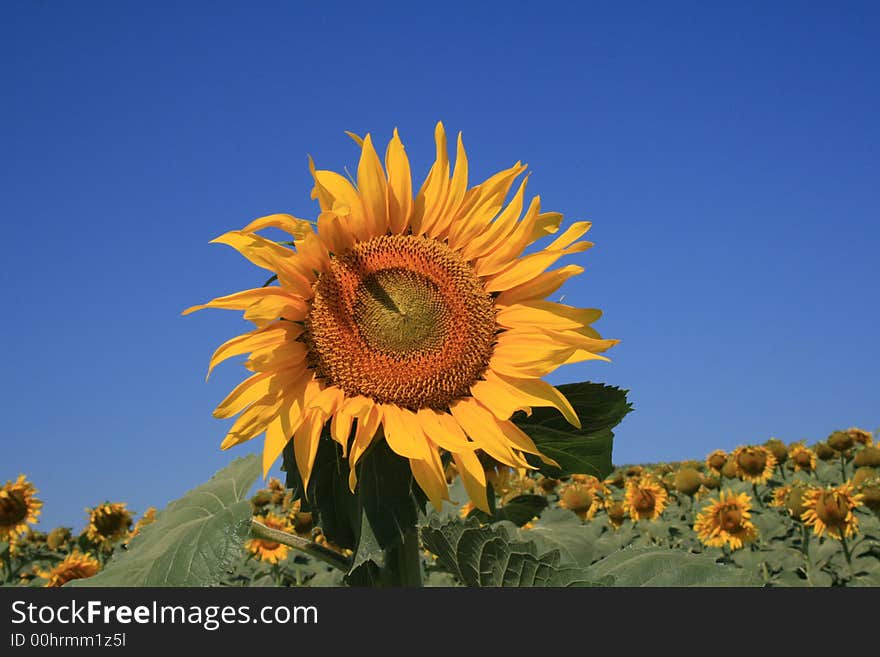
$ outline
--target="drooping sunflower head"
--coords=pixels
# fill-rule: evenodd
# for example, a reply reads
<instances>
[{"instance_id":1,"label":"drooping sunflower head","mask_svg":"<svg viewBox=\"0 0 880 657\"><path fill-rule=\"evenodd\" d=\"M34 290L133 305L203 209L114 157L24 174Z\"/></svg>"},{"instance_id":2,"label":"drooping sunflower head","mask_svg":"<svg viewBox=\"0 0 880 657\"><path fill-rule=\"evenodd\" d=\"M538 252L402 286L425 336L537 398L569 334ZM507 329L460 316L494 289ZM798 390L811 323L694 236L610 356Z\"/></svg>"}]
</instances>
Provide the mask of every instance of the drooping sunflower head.
<instances>
[{"instance_id":1,"label":"drooping sunflower head","mask_svg":"<svg viewBox=\"0 0 880 657\"><path fill-rule=\"evenodd\" d=\"M789 453L790 462L793 463L795 471L802 471L811 472L815 470L817 462L817 456L815 452L807 447L803 444L799 443L792 446Z\"/></svg>"},{"instance_id":2,"label":"drooping sunflower head","mask_svg":"<svg viewBox=\"0 0 880 657\"><path fill-rule=\"evenodd\" d=\"M605 501L605 508L608 518L609 523L613 529L617 529L620 527L627 516L627 511L622 501L608 497Z\"/></svg>"},{"instance_id":3,"label":"drooping sunflower head","mask_svg":"<svg viewBox=\"0 0 880 657\"><path fill-rule=\"evenodd\" d=\"M290 439L301 478L308 484L323 426L330 422L330 434L350 461L350 488L357 486L357 462L375 440L384 439L393 452L409 460L413 476L435 507L449 496L440 450L450 453L472 500L487 511L486 473L476 453L480 451L502 467L531 468L524 455L543 457L531 439L509 420L514 412L540 406L556 407L575 427L581 423L566 397L541 379L561 365L596 359L617 341L602 339L591 325L602 313L544 300L583 268L570 265L546 272L560 257L585 251L591 244L580 239L590 227L589 222L576 222L541 249L530 245L560 229L561 214L542 211L539 197L526 204L524 179L508 202L507 197L525 167L519 163L469 188L467 157L459 135L454 169L450 165L443 125L435 130L437 157L420 189L414 193L407 154L395 130L382 166L370 136L354 138L362 148L355 182L310 165L320 212L315 223L280 214L264 217L213 240L234 247L254 264L271 271L278 283L214 299L184 312L210 307L240 310L257 328L222 345L213 355L208 370L231 356L250 354L245 364L254 374L233 390L214 412L220 418L238 417L221 446L227 448L265 433L263 466L266 473ZM270 226L290 233L293 249L264 238L256 232Z\"/></svg>"},{"instance_id":4,"label":"drooping sunflower head","mask_svg":"<svg viewBox=\"0 0 880 657\"><path fill-rule=\"evenodd\" d=\"M872 433L856 427L853 427L846 430L846 433L850 435L854 443L868 447L873 446L873 438Z\"/></svg>"},{"instance_id":5,"label":"drooping sunflower head","mask_svg":"<svg viewBox=\"0 0 880 657\"><path fill-rule=\"evenodd\" d=\"M815 535L821 536L825 533L834 538L848 537L858 532L859 522L853 511L857 507L862 504L863 495L855 492L852 482L848 481L836 487L816 488L805 492L803 498L804 511L801 517L805 525L812 527Z\"/></svg>"},{"instance_id":6,"label":"drooping sunflower head","mask_svg":"<svg viewBox=\"0 0 880 657\"><path fill-rule=\"evenodd\" d=\"M72 530L68 527L56 527L55 529L51 530L47 536L46 543L49 548L54 551L59 551L66 548L72 537Z\"/></svg>"},{"instance_id":7,"label":"drooping sunflower head","mask_svg":"<svg viewBox=\"0 0 880 657\"><path fill-rule=\"evenodd\" d=\"M655 520L661 515L668 502L668 492L656 479L650 476L643 476L637 479L631 479L627 484L623 504L626 511L633 521L644 520Z\"/></svg>"},{"instance_id":8,"label":"drooping sunflower head","mask_svg":"<svg viewBox=\"0 0 880 657\"><path fill-rule=\"evenodd\" d=\"M837 457L837 452L828 443L823 441L813 446L813 450L818 458L821 460L826 461L833 459Z\"/></svg>"},{"instance_id":9,"label":"drooping sunflower head","mask_svg":"<svg viewBox=\"0 0 880 657\"><path fill-rule=\"evenodd\" d=\"M718 449L709 454L706 458L705 464L709 469L717 474L721 474L721 471L728 459L728 454L723 450Z\"/></svg>"},{"instance_id":10,"label":"drooping sunflower head","mask_svg":"<svg viewBox=\"0 0 880 657\"><path fill-rule=\"evenodd\" d=\"M872 446L867 446L860 450L855 456L853 461L856 467L872 467L876 468L880 467L880 448Z\"/></svg>"},{"instance_id":11,"label":"drooping sunflower head","mask_svg":"<svg viewBox=\"0 0 880 657\"><path fill-rule=\"evenodd\" d=\"M133 521L133 514L126 507L126 503L104 503L86 511L89 515L89 520L86 532L86 537L102 549L110 551L117 541L127 537Z\"/></svg>"},{"instance_id":12,"label":"drooping sunflower head","mask_svg":"<svg viewBox=\"0 0 880 657\"><path fill-rule=\"evenodd\" d=\"M750 519L751 499L747 493L735 494L729 489L720 493L718 499L707 506L698 514L694 527L700 541L711 547L722 547L726 544L733 550L739 549L756 538L758 534L757 529Z\"/></svg>"},{"instance_id":13,"label":"drooping sunflower head","mask_svg":"<svg viewBox=\"0 0 880 657\"><path fill-rule=\"evenodd\" d=\"M584 482L573 481L561 488L558 506L571 510L583 520L591 520L602 506L602 499L599 486L602 486L597 480L595 484Z\"/></svg>"},{"instance_id":14,"label":"drooping sunflower head","mask_svg":"<svg viewBox=\"0 0 880 657\"><path fill-rule=\"evenodd\" d=\"M91 577L100 571L100 563L89 553L81 553L77 548L51 569L38 571L38 575L47 580L46 587L60 587L72 580Z\"/></svg>"},{"instance_id":15,"label":"drooping sunflower head","mask_svg":"<svg viewBox=\"0 0 880 657\"><path fill-rule=\"evenodd\" d=\"M771 452L776 459L777 464L782 464L788 459L789 455L788 447L782 441L776 438L772 438L765 442L764 446Z\"/></svg>"},{"instance_id":16,"label":"drooping sunflower head","mask_svg":"<svg viewBox=\"0 0 880 657\"><path fill-rule=\"evenodd\" d=\"M274 564L284 560L287 556L290 550L289 546L269 540L260 538L252 538L245 543L245 549L261 561ZM288 518L271 513L260 517L260 522L270 528L289 533L293 532L294 528Z\"/></svg>"},{"instance_id":17,"label":"drooping sunflower head","mask_svg":"<svg viewBox=\"0 0 880 657\"><path fill-rule=\"evenodd\" d=\"M43 503L35 497L37 490L22 473L15 482L8 480L0 490L0 541L10 542L17 536L25 532L30 524L36 523Z\"/></svg>"},{"instance_id":18,"label":"drooping sunflower head","mask_svg":"<svg viewBox=\"0 0 880 657\"><path fill-rule=\"evenodd\" d=\"M770 478L776 465L776 458L766 446L740 446L733 452L733 459L736 465L738 476L744 480L757 484L766 483Z\"/></svg>"}]
</instances>

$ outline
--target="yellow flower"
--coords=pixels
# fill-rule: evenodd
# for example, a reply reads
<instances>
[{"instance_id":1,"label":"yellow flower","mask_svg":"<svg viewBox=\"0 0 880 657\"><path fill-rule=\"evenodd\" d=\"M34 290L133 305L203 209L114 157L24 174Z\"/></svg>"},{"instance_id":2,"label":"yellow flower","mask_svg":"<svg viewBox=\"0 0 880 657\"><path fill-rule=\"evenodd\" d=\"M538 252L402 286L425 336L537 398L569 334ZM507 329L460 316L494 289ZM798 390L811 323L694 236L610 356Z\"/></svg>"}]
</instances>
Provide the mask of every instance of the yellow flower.
<instances>
[{"instance_id":1,"label":"yellow flower","mask_svg":"<svg viewBox=\"0 0 880 657\"><path fill-rule=\"evenodd\" d=\"M855 427L853 427L846 430L846 433L849 434L852 439L856 444L860 444L867 447L873 446L873 440L871 432L866 431Z\"/></svg>"},{"instance_id":2,"label":"yellow flower","mask_svg":"<svg viewBox=\"0 0 880 657\"><path fill-rule=\"evenodd\" d=\"M592 481L574 480L567 484L561 491L558 506L572 511L583 520L591 520L602 506L603 492L604 485L593 476Z\"/></svg>"},{"instance_id":3,"label":"yellow flower","mask_svg":"<svg viewBox=\"0 0 880 657\"><path fill-rule=\"evenodd\" d=\"M142 515L140 519L136 523L134 527L125 541L126 545L136 536L139 534L143 527L154 523L156 519L157 511L156 507L149 507Z\"/></svg>"},{"instance_id":4,"label":"yellow flower","mask_svg":"<svg viewBox=\"0 0 880 657\"><path fill-rule=\"evenodd\" d=\"M284 560L287 556L290 550L289 546L274 542L269 540L257 538L249 539L245 544L245 549L262 561L274 564ZM259 518L260 522L270 528L282 531L288 533L293 533L294 529L290 522L287 518L271 513L269 513Z\"/></svg>"},{"instance_id":5,"label":"yellow flower","mask_svg":"<svg viewBox=\"0 0 880 657\"><path fill-rule=\"evenodd\" d=\"M777 462L775 457L767 447L761 446L740 446L733 452L733 459L736 465L738 476L744 480L757 484L766 483L772 475Z\"/></svg>"},{"instance_id":6,"label":"yellow flower","mask_svg":"<svg viewBox=\"0 0 880 657\"><path fill-rule=\"evenodd\" d=\"M110 551L115 543L128 535L133 521L131 512L126 509L126 503L104 503L92 509L85 509L89 516L89 523L86 530L86 537L103 550Z\"/></svg>"},{"instance_id":7,"label":"yellow flower","mask_svg":"<svg viewBox=\"0 0 880 657\"><path fill-rule=\"evenodd\" d=\"M655 520L660 516L668 502L668 493L664 487L652 477L643 475L637 479L633 478L627 483L623 504L625 510L633 521L642 520Z\"/></svg>"},{"instance_id":8,"label":"yellow flower","mask_svg":"<svg viewBox=\"0 0 880 657\"><path fill-rule=\"evenodd\" d=\"M610 497L605 500L605 507L609 522L610 525L616 530L621 526L626 517L627 513L623 503Z\"/></svg>"},{"instance_id":9,"label":"yellow flower","mask_svg":"<svg viewBox=\"0 0 880 657\"><path fill-rule=\"evenodd\" d=\"M46 587L60 587L71 580L91 577L100 570L100 563L89 553L82 554L76 549L62 561L47 571L43 570L37 571L39 576L48 580Z\"/></svg>"},{"instance_id":10,"label":"yellow flower","mask_svg":"<svg viewBox=\"0 0 880 657\"><path fill-rule=\"evenodd\" d=\"M756 538L758 533L756 527L750 520L751 499L749 495L745 493L735 494L729 489L719 494L719 499L711 503L698 514L694 527L700 541L711 547L722 547L726 544L733 550L739 549Z\"/></svg>"},{"instance_id":11,"label":"yellow flower","mask_svg":"<svg viewBox=\"0 0 880 657\"><path fill-rule=\"evenodd\" d=\"M8 480L0 490L0 541L12 542L15 537L25 532L30 524L36 523L43 503L34 497L38 491L21 473L15 482Z\"/></svg>"},{"instance_id":12,"label":"yellow flower","mask_svg":"<svg viewBox=\"0 0 880 657\"><path fill-rule=\"evenodd\" d=\"M852 511L863 503L863 494L855 494L852 482L848 481L836 487L818 488L805 492L803 498L804 511L802 515L802 519L805 525L813 527L814 535L821 536L827 531L828 535L834 538L848 537L858 532L858 519Z\"/></svg>"},{"instance_id":13,"label":"yellow flower","mask_svg":"<svg viewBox=\"0 0 880 657\"><path fill-rule=\"evenodd\" d=\"M815 452L802 444L796 444L791 447L789 455L789 459L794 465L795 471L804 471L811 472L815 470L817 461L817 456Z\"/></svg>"},{"instance_id":14,"label":"yellow flower","mask_svg":"<svg viewBox=\"0 0 880 657\"><path fill-rule=\"evenodd\" d=\"M727 453L723 450L718 449L708 455L705 462L707 467L716 474L720 474L728 458Z\"/></svg>"},{"instance_id":15,"label":"yellow flower","mask_svg":"<svg viewBox=\"0 0 880 657\"><path fill-rule=\"evenodd\" d=\"M72 532L70 528L66 527L58 527L49 532L47 539L47 546L54 551L59 551L66 547L72 536Z\"/></svg>"},{"instance_id":16,"label":"yellow flower","mask_svg":"<svg viewBox=\"0 0 880 657\"><path fill-rule=\"evenodd\" d=\"M775 456L778 465L784 463L787 459L789 455L788 449L782 441L776 438L772 438L765 442L764 446Z\"/></svg>"},{"instance_id":17,"label":"yellow flower","mask_svg":"<svg viewBox=\"0 0 880 657\"><path fill-rule=\"evenodd\" d=\"M575 265L544 271L561 257L585 251L592 243L581 240L591 223L575 222L546 247L525 253L530 244L560 229L561 214L542 211L538 196L525 205L525 179L505 207L505 197L525 167L518 163L469 189L467 157L459 135L455 167L450 168L444 127L436 125L436 159L422 187L414 191L407 155L396 131L387 148L384 170L370 135L355 138L361 149L356 185L334 172L311 167L320 213L315 223L285 215L269 215L213 240L237 249L245 258L275 274L277 284L245 290L187 309L184 314L206 307L240 310L257 328L222 344L210 360L209 371L226 358L249 353L245 366L254 374L236 387L214 411L218 418L238 416L220 447L228 448L264 433L263 468L267 473L290 439L302 481L308 484L324 423L330 422L330 433L350 461L350 488L356 488L358 462L374 440L384 439L393 451L408 460L414 477L436 508L449 496L439 450L450 452L475 505L488 511L485 474L475 451L480 450L502 465L529 469L525 454L541 456L534 442L509 419L515 411L540 406L556 407L573 426L581 424L566 397L542 379L561 365L597 359L618 341L603 339L591 326L602 313L543 300L583 268ZM270 226L289 233L294 249L266 239L256 232Z\"/></svg>"}]
</instances>

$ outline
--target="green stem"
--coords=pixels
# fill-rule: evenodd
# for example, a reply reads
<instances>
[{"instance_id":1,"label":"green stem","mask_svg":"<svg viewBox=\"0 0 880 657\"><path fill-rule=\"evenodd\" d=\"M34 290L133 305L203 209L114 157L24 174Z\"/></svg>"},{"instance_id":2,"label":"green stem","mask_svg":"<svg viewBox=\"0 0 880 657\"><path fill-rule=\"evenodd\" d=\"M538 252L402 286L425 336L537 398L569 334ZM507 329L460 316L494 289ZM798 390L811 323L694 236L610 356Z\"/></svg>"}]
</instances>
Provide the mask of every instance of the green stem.
<instances>
[{"instance_id":1,"label":"green stem","mask_svg":"<svg viewBox=\"0 0 880 657\"><path fill-rule=\"evenodd\" d=\"M809 563L809 551L810 535L811 533L809 528L805 524L801 523L802 533L803 538L801 548L803 552L808 563Z\"/></svg>"},{"instance_id":2,"label":"green stem","mask_svg":"<svg viewBox=\"0 0 880 657\"><path fill-rule=\"evenodd\" d=\"M414 526L405 530L402 542L385 549L385 565L382 572L381 581L384 586L399 587L422 587L422 575L420 546L418 532Z\"/></svg>"},{"instance_id":3,"label":"green stem","mask_svg":"<svg viewBox=\"0 0 880 657\"><path fill-rule=\"evenodd\" d=\"M13 575L10 550L9 546L6 547L8 548L4 550L2 554L3 563L6 571L6 582L11 582Z\"/></svg>"},{"instance_id":4,"label":"green stem","mask_svg":"<svg viewBox=\"0 0 880 657\"><path fill-rule=\"evenodd\" d=\"M840 540L846 561L848 565L849 570L850 578L854 578L854 572L853 572L851 555L848 546L845 536L841 534Z\"/></svg>"},{"instance_id":5,"label":"green stem","mask_svg":"<svg viewBox=\"0 0 880 657\"><path fill-rule=\"evenodd\" d=\"M847 478L846 471L846 466L845 457L843 452L841 452L840 457L840 464L842 476L842 482L845 482Z\"/></svg>"},{"instance_id":6,"label":"green stem","mask_svg":"<svg viewBox=\"0 0 880 657\"><path fill-rule=\"evenodd\" d=\"M757 489L757 484L753 482L752 481L753 494L755 499L759 506L764 507L763 501L760 496Z\"/></svg>"},{"instance_id":7,"label":"green stem","mask_svg":"<svg viewBox=\"0 0 880 657\"><path fill-rule=\"evenodd\" d=\"M346 573L350 571L352 565L350 559L326 547L292 534L271 528L254 519L251 524L251 534L256 538L279 543L301 551Z\"/></svg>"}]
</instances>

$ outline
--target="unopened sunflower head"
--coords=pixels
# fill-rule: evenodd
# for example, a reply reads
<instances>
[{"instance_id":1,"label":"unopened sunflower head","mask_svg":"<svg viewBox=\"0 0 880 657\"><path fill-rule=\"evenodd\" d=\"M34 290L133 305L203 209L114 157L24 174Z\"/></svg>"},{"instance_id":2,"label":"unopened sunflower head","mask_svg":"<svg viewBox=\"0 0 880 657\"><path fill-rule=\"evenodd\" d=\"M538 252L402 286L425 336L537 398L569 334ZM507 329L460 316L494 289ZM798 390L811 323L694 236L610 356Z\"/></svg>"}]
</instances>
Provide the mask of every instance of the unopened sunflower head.
<instances>
[{"instance_id":1,"label":"unopened sunflower head","mask_svg":"<svg viewBox=\"0 0 880 657\"><path fill-rule=\"evenodd\" d=\"M821 460L826 461L833 459L837 457L837 452L826 442L820 442L813 446L813 450L818 458Z\"/></svg>"},{"instance_id":2,"label":"unopened sunflower head","mask_svg":"<svg viewBox=\"0 0 880 657\"><path fill-rule=\"evenodd\" d=\"M316 223L281 214L264 217L213 241L231 246L276 277L278 283L223 296L184 312L210 307L240 310L257 328L222 345L210 360L209 370L228 357L249 353L245 366L254 374L234 389L214 412L218 418L238 417L221 446L225 449L265 433L263 468L267 473L290 439L301 478L308 485L324 424L350 462L350 489L357 487L357 464L374 440L384 439L392 451L408 460L415 480L438 509L449 495L440 449L451 454L468 493L478 507L487 511L486 474L476 454L478 449L506 468L532 468L527 453L552 463L510 419L514 412L541 406L555 407L576 427L581 422L565 396L541 379L563 364L606 359L602 354L618 341L602 339L592 326L602 313L544 300L568 279L583 272L582 266L570 265L547 271L560 258L586 250L592 243L581 239L591 224L579 221L560 231L561 214L543 211L538 196L526 203L524 179L508 203L505 199L526 167L518 163L475 186L469 186L467 157L459 135L454 168L450 164L443 125L436 125L436 159L422 187L414 189L408 158L396 131L388 145L383 166L370 135L355 138L362 150L354 184L339 174L311 166L319 212ZM263 228L278 228L290 234L293 249L257 235ZM536 241L559 231L559 235L541 248L533 248Z\"/></svg>"},{"instance_id":3,"label":"unopened sunflower head","mask_svg":"<svg viewBox=\"0 0 880 657\"><path fill-rule=\"evenodd\" d=\"M880 481L880 471L876 468L868 466L864 466L857 468L853 475L852 481L855 488L858 490L864 485L876 480Z\"/></svg>"},{"instance_id":4,"label":"unopened sunflower head","mask_svg":"<svg viewBox=\"0 0 880 657\"><path fill-rule=\"evenodd\" d=\"M867 446L856 453L853 461L856 467L872 467L876 468L880 467L880 448L872 446Z\"/></svg>"},{"instance_id":5,"label":"unopened sunflower head","mask_svg":"<svg viewBox=\"0 0 880 657\"><path fill-rule=\"evenodd\" d=\"M735 494L729 489L720 493L718 499L707 506L699 513L694 525L694 530L701 542L710 547L722 547L727 544L732 550L740 549L746 544L755 540L758 534L757 529L750 519L751 499L749 495L745 493Z\"/></svg>"},{"instance_id":6,"label":"unopened sunflower head","mask_svg":"<svg viewBox=\"0 0 880 657\"><path fill-rule=\"evenodd\" d=\"M30 524L36 523L41 512L42 501L36 498L37 489L21 473L15 482L8 480L0 489L0 541L12 542L15 537L26 532Z\"/></svg>"},{"instance_id":7,"label":"unopened sunflower head","mask_svg":"<svg viewBox=\"0 0 880 657\"><path fill-rule=\"evenodd\" d=\"M853 427L846 430L846 432L853 440L855 444L869 447L873 445L873 438L872 433L856 427Z\"/></svg>"},{"instance_id":8,"label":"unopened sunflower head","mask_svg":"<svg viewBox=\"0 0 880 657\"><path fill-rule=\"evenodd\" d=\"M668 492L654 477L648 475L637 478L630 479L627 485L623 503L624 508L634 522L640 520L655 520L661 515L668 502Z\"/></svg>"},{"instance_id":9,"label":"unopened sunflower head","mask_svg":"<svg viewBox=\"0 0 880 657\"><path fill-rule=\"evenodd\" d=\"M813 528L815 535L820 536L826 533L833 538L839 539L853 535L858 532L859 524L858 517L852 512L863 502L863 495L855 492L852 482L848 481L836 487L816 488L805 492L803 498L804 511L801 517L805 525Z\"/></svg>"},{"instance_id":10,"label":"unopened sunflower head","mask_svg":"<svg viewBox=\"0 0 880 657\"><path fill-rule=\"evenodd\" d=\"M838 453L844 453L851 449L855 443L853 436L846 431L835 431L826 439L827 445Z\"/></svg>"},{"instance_id":11,"label":"unopened sunflower head","mask_svg":"<svg viewBox=\"0 0 880 657\"><path fill-rule=\"evenodd\" d=\"M615 530L619 528L627 517L627 510L622 501L607 497L604 504L609 523Z\"/></svg>"},{"instance_id":12,"label":"unopened sunflower head","mask_svg":"<svg viewBox=\"0 0 880 657\"><path fill-rule=\"evenodd\" d=\"M47 580L46 587L60 587L72 580L91 577L100 571L100 563L89 553L81 553L77 548L60 562L48 570L39 570L36 574Z\"/></svg>"},{"instance_id":13,"label":"unopened sunflower head","mask_svg":"<svg viewBox=\"0 0 880 657\"><path fill-rule=\"evenodd\" d=\"M738 476L744 480L757 484L766 483L770 478L776 465L776 458L768 448L763 446L740 446L733 452L733 459L736 465Z\"/></svg>"},{"instance_id":14,"label":"unopened sunflower head","mask_svg":"<svg viewBox=\"0 0 880 657\"><path fill-rule=\"evenodd\" d=\"M765 442L764 446L771 452L776 459L777 464L782 464L788 459L789 455L788 447L782 441L776 438L772 438Z\"/></svg>"},{"instance_id":15,"label":"unopened sunflower head","mask_svg":"<svg viewBox=\"0 0 880 657\"><path fill-rule=\"evenodd\" d=\"M730 479L737 478L739 477L739 469L735 460L731 455L722 467L720 473L722 477Z\"/></svg>"},{"instance_id":16,"label":"unopened sunflower head","mask_svg":"<svg viewBox=\"0 0 880 657\"><path fill-rule=\"evenodd\" d=\"M688 496L692 496L701 488L703 481L703 477L699 471L691 467L686 467L679 470L674 477L674 486L676 491Z\"/></svg>"},{"instance_id":17,"label":"unopened sunflower head","mask_svg":"<svg viewBox=\"0 0 880 657\"><path fill-rule=\"evenodd\" d=\"M133 521L133 514L126 507L126 503L104 503L86 511L90 517L86 531L86 538L105 551L110 551L115 543L127 537Z\"/></svg>"},{"instance_id":18,"label":"unopened sunflower head","mask_svg":"<svg viewBox=\"0 0 880 657\"><path fill-rule=\"evenodd\" d=\"M815 470L817 462L817 456L816 452L805 446L802 442L791 446L789 453L789 461L793 464L795 471L800 471L811 472Z\"/></svg>"}]
</instances>

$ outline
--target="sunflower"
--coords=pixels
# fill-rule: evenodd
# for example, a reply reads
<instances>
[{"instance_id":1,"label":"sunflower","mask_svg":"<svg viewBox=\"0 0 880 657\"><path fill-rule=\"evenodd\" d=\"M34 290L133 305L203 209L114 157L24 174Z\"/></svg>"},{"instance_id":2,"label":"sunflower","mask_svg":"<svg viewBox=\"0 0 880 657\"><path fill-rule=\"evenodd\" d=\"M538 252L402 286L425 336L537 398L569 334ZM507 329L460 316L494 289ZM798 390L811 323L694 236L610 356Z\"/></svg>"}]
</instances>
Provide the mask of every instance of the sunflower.
<instances>
[{"instance_id":1,"label":"sunflower","mask_svg":"<svg viewBox=\"0 0 880 657\"><path fill-rule=\"evenodd\" d=\"M213 413L221 419L240 414L220 446L225 449L265 433L263 465L264 477L290 439L303 483L308 484L324 424L330 421L330 435L350 461L350 489L356 489L358 461L374 440L384 439L392 451L408 460L413 476L436 508L449 496L439 450L451 453L469 495L481 509L487 510L486 477L475 451L480 450L502 465L530 469L526 453L543 458L533 441L510 420L514 412L540 406L555 407L575 427L581 424L568 399L541 378L564 364L597 359L618 341L603 339L591 326L602 313L543 300L584 268L573 264L545 272L558 258L587 250L592 244L581 239L591 223L575 222L544 248L524 253L537 240L560 230L561 214L542 211L538 196L525 206L525 179L506 206L507 194L526 167L518 163L469 189L467 156L459 134L455 167L450 171L444 127L436 125L436 159L420 189L414 193L409 162L396 129L386 151L384 170L370 137L354 137L361 149L356 185L334 172L310 167L320 211L316 224L287 215L268 215L213 241L231 246L256 265L271 271L276 283L223 296L185 310L184 315L204 307L240 310L257 328L220 345L209 362L209 371L228 357L249 353L245 367L254 373L229 394ZM261 237L256 231L272 227L289 233L294 249Z\"/></svg>"},{"instance_id":2,"label":"sunflower","mask_svg":"<svg viewBox=\"0 0 880 657\"><path fill-rule=\"evenodd\" d=\"M86 530L86 537L103 550L110 551L115 543L128 535L133 519L132 513L126 509L126 503L104 503L92 509L85 509L89 516L89 523Z\"/></svg>"},{"instance_id":3,"label":"sunflower","mask_svg":"<svg viewBox=\"0 0 880 657\"><path fill-rule=\"evenodd\" d=\"M60 587L71 580L91 577L100 570L100 563L89 553L80 553L76 548L71 554L67 555L65 559L47 571L41 570L36 573L47 581L46 587Z\"/></svg>"},{"instance_id":4,"label":"sunflower","mask_svg":"<svg viewBox=\"0 0 880 657\"><path fill-rule=\"evenodd\" d=\"M750 520L751 499L747 493L734 494L731 490L727 489L719 494L719 498L700 511L694 525L694 530L701 542L710 547L722 547L726 544L733 550L739 549L756 538L758 533L756 527Z\"/></svg>"},{"instance_id":5,"label":"sunflower","mask_svg":"<svg viewBox=\"0 0 880 657\"><path fill-rule=\"evenodd\" d=\"M655 478L648 475L643 475L637 479L633 478L627 484L623 505L625 510L633 521L642 520L656 520L663 511L668 501L668 492Z\"/></svg>"},{"instance_id":6,"label":"sunflower","mask_svg":"<svg viewBox=\"0 0 880 657\"><path fill-rule=\"evenodd\" d=\"M290 551L290 547L279 543L264 539L256 538L248 540L245 544L245 549L261 561L275 564L285 559ZM287 518L269 512L266 516L261 516L259 520L268 527L288 533L292 533L295 529Z\"/></svg>"},{"instance_id":7,"label":"sunflower","mask_svg":"<svg viewBox=\"0 0 880 657\"><path fill-rule=\"evenodd\" d=\"M866 431L855 427L853 427L846 430L846 433L850 435L854 443L869 447L873 446L873 438L871 432Z\"/></svg>"},{"instance_id":8,"label":"sunflower","mask_svg":"<svg viewBox=\"0 0 880 657\"><path fill-rule=\"evenodd\" d=\"M605 491L604 485L593 476L591 481L578 481L574 480L564 486L561 490L558 506L570 510L583 520L591 520L602 506L602 502Z\"/></svg>"},{"instance_id":9,"label":"sunflower","mask_svg":"<svg viewBox=\"0 0 880 657\"><path fill-rule=\"evenodd\" d=\"M616 530L621 526L627 515L626 509L624 505L621 501L612 499L611 497L605 499L605 507L609 522L612 528Z\"/></svg>"},{"instance_id":10,"label":"sunflower","mask_svg":"<svg viewBox=\"0 0 880 657\"><path fill-rule=\"evenodd\" d=\"M15 482L8 480L0 490L0 541L11 542L16 536L25 532L29 524L36 523L43 503L34 497L38 491L21 473Z\"/></svg>"},{"instance_id":11,"label":"sunflower","mask_svg":"<svg viewBox=\"0 0 880 657\"><path fill-rule=\"evenodd\" d=\"M763 446L740 446L733 453L733 460L736 464L738 476L744 480L757 484L766 483L772 475L777 462L776 458L768 448Z\"/></svg>"},{"instance_id":12,"label":"sunflower","mask_svg":"<svg viewBox=\"0 0 880 657\"><path fill-rule=\"evenodd\" d=\"M863 495L855 493L852 482L848 481L836 487L816 488L805 492L803 496L803 503L804 511L801 517L805 525L813 527L815 535L821 536L827 531L829 536L839 539L850 536L858 532L858 519L853 512L855 508L861 505L863 501Z\"/></svg>"},{"instance_id":13,"label":"sunflower","mask_svg":"<svg viewBox=\"0 0 880 657\"><path fill-rule=\"evenodd\" d=\"M136 523L134 527L131 531L125 542L126 546L135 536L137 536L145 526L152 524L156 521L157 511L156 507L149 507L142 515L140 519Z\"/></svg>"},{"instance_id":14,"label":"sunflower","mask_svg":"<svg viewBox=\"0 0 880 657\"><path fill-rule=\"evenodd\" d=\"M789 461L794 464L795 471L802 471L811 472L815 470L817 462L817 456L815 452L801 443L792 446L789 453Z\"/></svg>"},{"instance_id":15,"label":"sunflower","mask_svg":"<svg viewBox=\"0 0 880 657\"><path fill-rule=\"evenodd\" d=\"M674 475L673 485L675 490L687 496L693 496L699 491L703 483L703 478L700 472L691 467L683 467Z\"/></svg>"},{"instance_id":16,"label":"sunflower","mask_svg":"<svg viewBox=\"0 0 880 657\"><path fill-rule=\"evenodd\" d=\"M717 474L721 474L722 469L727 461L729 455L723 450L718 449L709 454L706 458L705 463L708 468L713 472Z\"/></svg>"}]
</instances>

